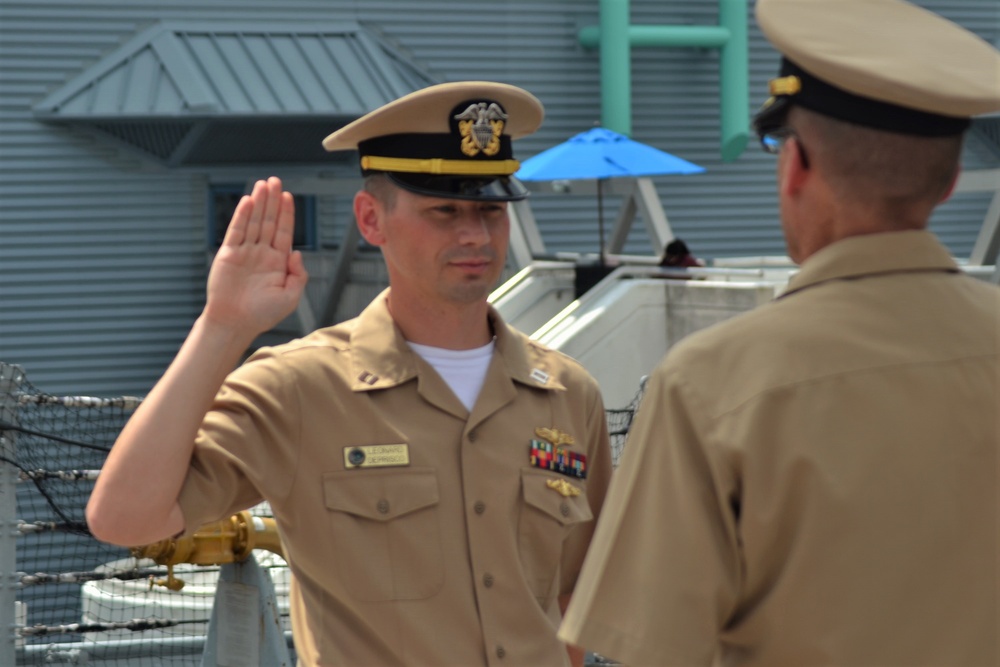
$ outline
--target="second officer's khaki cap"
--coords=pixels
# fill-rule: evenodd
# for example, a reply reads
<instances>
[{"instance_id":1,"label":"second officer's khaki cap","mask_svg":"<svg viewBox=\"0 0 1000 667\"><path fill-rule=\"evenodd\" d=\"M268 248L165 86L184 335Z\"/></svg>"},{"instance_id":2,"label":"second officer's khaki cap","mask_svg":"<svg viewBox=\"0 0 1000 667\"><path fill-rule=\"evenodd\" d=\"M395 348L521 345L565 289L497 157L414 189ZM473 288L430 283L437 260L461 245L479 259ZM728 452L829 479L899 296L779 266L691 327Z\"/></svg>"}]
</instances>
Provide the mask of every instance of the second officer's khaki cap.
<instances>
[{"instance_id":1,"label":"second officer's khaki cap","mask_svg":"<svg viewBox=\"0 0 1000 667\"><path fill-rule=\"evenodd\" d=\"M783 56L780 76L770 82L771 97L754 118L758 131L772 129L781 122L789 106L798 105L835 118L880 129L914 135L940 136L958 134L967 128L971 117L1000 110L1000 51L971 32L938 15L903 0L757 0L756 19L765 36Z\"/></svg>"}]
</instances>

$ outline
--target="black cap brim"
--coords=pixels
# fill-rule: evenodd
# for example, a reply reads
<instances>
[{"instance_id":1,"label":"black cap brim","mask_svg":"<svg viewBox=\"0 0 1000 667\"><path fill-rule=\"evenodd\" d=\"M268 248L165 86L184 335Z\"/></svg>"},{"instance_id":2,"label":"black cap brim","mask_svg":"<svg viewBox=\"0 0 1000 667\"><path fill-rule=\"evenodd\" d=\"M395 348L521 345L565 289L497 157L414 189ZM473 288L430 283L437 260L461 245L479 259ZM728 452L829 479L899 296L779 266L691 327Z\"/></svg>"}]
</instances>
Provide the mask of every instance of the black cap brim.
<instances>
[{"instance_id":1,"label":"black cap brim","mask_svg":"<svg viewBox=\"0 0 1000 667\"><path fill-rule=\"evenodd\" d=\"M442 198L478 201L518 201L528 197L529 191L517 178L507 176L473 177L468 176L394 172L382 172L394 183L402 188L419 195Z\"/></svg>"},{"instance_id":2,"label":"black cap brim","mask_svg":"<svg viewBox=\"0 0 1000 667\"><path fill-rule=\"evenodd\" d=\"M764 104L757 112L753 118L753 125L755 132L759 135L763 135L773 131L785 125L788 112L792 105L789 97L785 96L771 97Z\"/></svg>"},{"instance_id":3,"label":"black cap brim","mask_svg":"<svg viewBox=\"0 0 1000 667\"><path fill-rule=\"evenodd\" d=\"M754 117L753 124L758 134L764 134L784 124L788 111L792 105L798 105L820 114L844 121L880 130L909 135L933 137L959 135L969 128L969 118L959 118L927 112L882 101L852 93L815 76L784 56L781 63L780 78L796 78L798 85L794 93L776 95L767 101Z\"/></svg>"}]
</instances>

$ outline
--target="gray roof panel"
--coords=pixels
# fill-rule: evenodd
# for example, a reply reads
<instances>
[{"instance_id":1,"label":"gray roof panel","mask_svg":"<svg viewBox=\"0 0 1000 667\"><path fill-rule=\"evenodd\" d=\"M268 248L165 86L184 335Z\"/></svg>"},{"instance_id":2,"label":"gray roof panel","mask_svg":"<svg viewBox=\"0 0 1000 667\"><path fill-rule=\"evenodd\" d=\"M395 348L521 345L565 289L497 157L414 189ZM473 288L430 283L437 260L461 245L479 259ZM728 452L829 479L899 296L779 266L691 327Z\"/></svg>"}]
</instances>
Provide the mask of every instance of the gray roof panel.
<instances>
[{"instance_id":1,"label":"gray roof panel","mask_svg":"<svg viewBox=\"0 0 1000 667\"><path fill-rule=\"evenodd\" d=\"M216 27L162 21L141 32L34 106L35 116L55 120L121 119L127 115L145 120L156 118L239 116L359 116L417 88L436 83L430 76L415 69L405 57L359 23L344 22L323 25L258 23L222 24ZM360 89L351 82L365 82Z\"/></svg>"},{"instance_id":2,"label":"gray roof panel","mask_svg":"<svg viewBox=\"0 0 1000 667\"><path fill-rule=\"evenodd\" d=\"M258 22L231 24L160 22L140 32L34 106L34 117L44 121L82 126L157 161L174 166L242 163L252 161L254 150L247 150L247 131L252 132L258 160L286 163L326 161L330 157L320 148L320 140L331 131L392 100L437 81L412 64L412 59L360 24L352 22L318 24ZM260 144L271 146L261 153Z\"/></svg>"}]
</instances>

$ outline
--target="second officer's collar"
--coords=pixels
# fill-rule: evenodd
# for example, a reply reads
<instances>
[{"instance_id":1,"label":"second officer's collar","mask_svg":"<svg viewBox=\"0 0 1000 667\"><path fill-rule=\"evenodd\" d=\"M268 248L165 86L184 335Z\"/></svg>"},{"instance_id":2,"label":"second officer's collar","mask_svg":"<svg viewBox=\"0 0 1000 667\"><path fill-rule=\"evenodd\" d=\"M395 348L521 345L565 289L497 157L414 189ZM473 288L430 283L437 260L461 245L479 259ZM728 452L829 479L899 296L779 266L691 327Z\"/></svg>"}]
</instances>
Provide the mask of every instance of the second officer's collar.
<instances>
[{"instance_id":1,"label":"second officer's collar","mask_svg":"<svg viewBox=\"0 0 1000 667\"><path fill-rule=\"evenodd\" d=\"M898 231L849 237L834 243L820 250L806 260L799 271L791 278L782 298L799 291L831 280L846 280L882 274L922 271L958 272L959 268L950 253L929 231Z\"/></svg>"}]
</instances>

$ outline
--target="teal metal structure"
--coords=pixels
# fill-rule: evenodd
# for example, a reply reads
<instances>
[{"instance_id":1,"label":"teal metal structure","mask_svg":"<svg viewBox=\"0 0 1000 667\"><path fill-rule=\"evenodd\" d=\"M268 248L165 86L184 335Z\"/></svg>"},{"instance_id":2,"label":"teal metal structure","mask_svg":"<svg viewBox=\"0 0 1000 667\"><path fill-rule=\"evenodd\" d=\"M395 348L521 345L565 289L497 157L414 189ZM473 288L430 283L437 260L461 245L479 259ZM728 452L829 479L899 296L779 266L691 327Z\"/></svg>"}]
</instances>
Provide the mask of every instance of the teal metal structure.
<instances>
[{"instance_id":1,"label":"teal metal structure","mask_svg":"<svg viewBox=\"0 0 1000 667\"><path fill-rule=\"evenodd\" d=\"M602 126L625 135L631 136L631 78L630 57L632 48L667 47L711 48L720 50L720 122L722 159L730 163L745 151L749 137L748 30L747 0L719 0L719 26L630 25L630 0L599 0L599 25L585 27L578 32L578 41L584 48L600 48L601 104Z\"/></svg>"}]
</instances>

